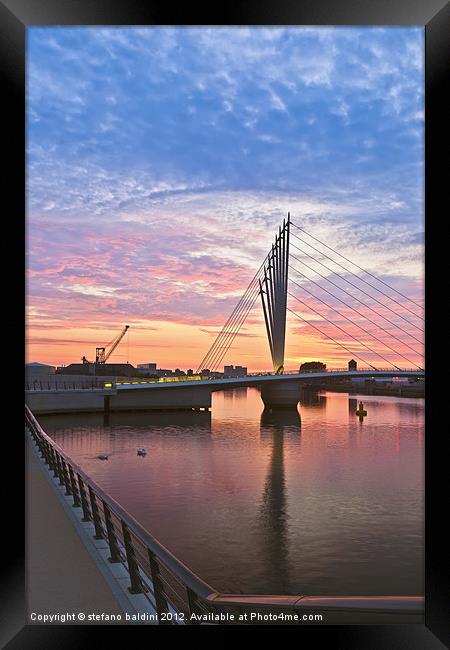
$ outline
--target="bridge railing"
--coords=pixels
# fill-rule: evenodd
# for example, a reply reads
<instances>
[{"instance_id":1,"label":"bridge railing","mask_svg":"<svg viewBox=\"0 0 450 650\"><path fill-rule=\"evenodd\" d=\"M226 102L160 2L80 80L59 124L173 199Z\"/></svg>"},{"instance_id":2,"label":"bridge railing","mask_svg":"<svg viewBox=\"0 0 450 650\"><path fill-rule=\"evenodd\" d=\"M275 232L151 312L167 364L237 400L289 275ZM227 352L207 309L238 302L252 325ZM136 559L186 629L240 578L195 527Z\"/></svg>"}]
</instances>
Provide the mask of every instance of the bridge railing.
<instances>
[{"instance_id":1,"label":"bridge railing","mask_svg":"<svg viewBox=\"0 0 450 650\"><path fill-rule=\"evenodd\" d=\"M103 389L105 385L105 380L95 379L65 380L61 378L56 379L52 377L51 379L27 379L25 382L25 390L30 391L48 391L52 390L56 391L69 390L96 390Z\"/></svg>"},{"instance_id":2,"label":"bridge railing","mask_svg":"<svg viewBox=\"0 0 450 650\"><path fill-rule=\"evenodd\" d=\"M157 613L161 624L197 624L201 622L218 622L222 624L237 622L239 615L247 615L247 622L259 623L252 616L309 615L316 615L319 611L327 622L334 620L342 622L345 615L362 616L365 621L369 615L375 622L381 614L393 621L422 622L423 598L418 596L408 597L310 597L298 595L251 595L219 593L188 568L160 543L92 479L82 469L61 447L46 434L29 408L25 405L25 424L37 446L44 461L65 489L65 494L73 498L73 506L82 508L83 520L92 522L95 529L95 538L108 541L111 563L122 563L128 571L130 583L129 587L130 593L143 593ZM212 619L207 617L235 615L234 621Z\"/></svg>"},{"instance_id":3,"label":"bridge railing","mask_svg":"<svg viewBox=\"0 0 450 650\"><path fill-rule=\"evenodd\" d=\"M268 371L266 372L253 372L241 377L219 377L202 375L149 378L144 379L131 377L127 379L123 378L116 380L95 378L84 380L45 379L26 380L25 384L25 390L30 391L98 390L115 388L117 386L122 386L169 383L200 381L216 381L223 378L245 379L245 377L260 377L275 376L275 373ZM349 372L347 368L333 368L322 371L318 371L312 370L301 373L297 372L283 372L284 376L298 375L300 374L305 375L317 372L324 372L328 373ZM367 368L359 368L351 373L374 373L373 369ZM392 374L392 369L384 368L379 368L376 373L388 372ZM403 369L402 372L417 373L417 369Z\"/></svg>"},{"instance_id":4,"label":"bridge railing","mask_svg":"<svg viewBox=\"0 0 450 650\"><path fill-rule=\"evenodd\" d=\"M121 385L133 385L144 384L169 383L191 381L216 381L222 379L245 379L245 377L260 377L275 376L274 372L269 371L265 372L259 372L247 373L247 375L239 376L227 376L219 377L212 375L202 375L165 377L141 379L134 378L114 382L113 386ZM308 374L320 372L332 373L343 372L349 372L348 367L336 368L321 370L314 370L301 372L283 372L284 376L289 375ZM375 371L371 368L359 368L350 372L355 373L373 373L388 372L392 374L392 368L379 368ZM404 369L398 372L408 372L417 373L417 369ZM113 383L107 383L104 387L112 387Z\"/></svg>"}]
</instances>

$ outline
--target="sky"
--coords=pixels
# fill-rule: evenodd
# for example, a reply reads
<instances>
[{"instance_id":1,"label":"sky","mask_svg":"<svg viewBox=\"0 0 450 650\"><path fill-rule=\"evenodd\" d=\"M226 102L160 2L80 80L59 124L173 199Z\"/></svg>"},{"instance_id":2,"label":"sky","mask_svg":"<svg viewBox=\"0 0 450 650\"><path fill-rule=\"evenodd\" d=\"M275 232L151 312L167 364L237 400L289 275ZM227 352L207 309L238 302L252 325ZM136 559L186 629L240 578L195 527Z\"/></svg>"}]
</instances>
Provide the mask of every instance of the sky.
<instances>
[{"instance_id":1,"label":"sky","mask_svg":"<svg viewBox=\"0 0 450 650\"><path fill-rule=\"evenodd\" d=\"M270 248L278 228L289 211L297 225L422 305L423 301L424 213L424 28L193 27L103 28L32 27L27 29L27 360L60 365L95 357L95 347L107 344L127 323L131 328L110 361L137 363L156 362L160 368L196 369ZM304 275L291 271L290 291L307 304L289 298L289 306L305 320L288 313L285 368L295 370L302 361L322 360L330 367L343 367L352 355L375 361L379 367L389 367L373 351L406 368L421 365L422 335L408 320L421 327L420 319L378 293L370 292L389 306L383 307L341 280L337 282L351 293L338 295L375 321L359 323L391 345L395 354L355 325L355 312L316 286L332 288L322 267L292 248L300 261L290 260ZM223 362L249 366L254 371L272 367L261 307L258 301ZM297 245L327 264L324 257L292 238ZM421 309L388 292L419 315ZM340 309L341 315L323 305L323 299ZM349 348L350 353L326 337L324 333Z\"/></svg>"}]
</instances>

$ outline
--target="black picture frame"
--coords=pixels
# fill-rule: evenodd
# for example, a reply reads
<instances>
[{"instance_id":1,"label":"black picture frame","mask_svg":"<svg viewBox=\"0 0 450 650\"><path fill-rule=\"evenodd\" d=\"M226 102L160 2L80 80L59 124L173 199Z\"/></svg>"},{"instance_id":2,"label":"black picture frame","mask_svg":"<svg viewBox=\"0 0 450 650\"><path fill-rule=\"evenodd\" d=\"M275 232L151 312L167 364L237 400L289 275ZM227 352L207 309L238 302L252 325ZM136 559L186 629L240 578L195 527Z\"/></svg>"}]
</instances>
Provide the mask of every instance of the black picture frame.
<instances>
[{"instance_id":1,"label":"black picture frame","mask_svg":"<svg viewBox=\"0 0 450 650\"><path fill-rule=\"evenodd\" d=\"M257 0L197 9L186 4L178 9L143 0L0 0L0 67L2 74L3 103L7 110L2 151L7 182L3 184L4 225L5 241L9 250L12 241L4 223L9 219L15 223L17 252L4 274L5 284L14 288L14 314L23 314L23 299L25 285L23 257L25 229L23 216L26 212L25 189L25 35L27 27L41 25L343 25L423 25L425 29L426 57L425 194L426 226L425 284L426 288L426 363L428 371L426 391L425 514L426 536L426 612L424 625L358 626L307 626L294 630L297 640L304 643L329 643L332 648L434 650L449 643L447 586L445 579L448 551L444 530L446 515L445 394L442 368L445 364L447 334L442 312L445 301L439 283L445 278L448 255L439 220L444 203L446 165L440 163L447 153L444 135L449 105L444 102L444 88L449 59L450 7L445 0L321 0L297 2ZM3 540L6 544L0 590L1 615L0 644L13 650L29 648L77 648L89 646L91 635L104 629L86 627L25 625L24 511L23 422L23 403L20 394L23 379L20 352L23 348L25 319L8 316L8 344L3 346L10 355L7 378L2 388L6 392L4 415L13 415L13 425L3 427L5 464L12 465L11 476L3 475ZM237 629L209 626L200 630L205 642L218 644ZM281 626L265 627L264 634L279 641L287 628ZM133 631L127 628L113 628L118 640ZM237 631L243 641L255 629L240 627ZM182 634L176 639L184 642L183 634L192 634L195 627L184 633L172 627L170 634ZM11 406L9 394L13 384L17 405Z\"/></svg>"}]
</instances>

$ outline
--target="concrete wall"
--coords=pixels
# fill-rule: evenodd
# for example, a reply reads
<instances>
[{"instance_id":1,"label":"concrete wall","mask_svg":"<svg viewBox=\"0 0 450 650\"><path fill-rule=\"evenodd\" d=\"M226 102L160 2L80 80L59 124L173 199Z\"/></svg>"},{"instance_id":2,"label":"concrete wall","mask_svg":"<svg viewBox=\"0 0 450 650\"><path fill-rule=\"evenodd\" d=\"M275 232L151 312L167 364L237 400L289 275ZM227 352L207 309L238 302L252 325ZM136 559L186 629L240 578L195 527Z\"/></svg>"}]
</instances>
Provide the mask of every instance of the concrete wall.
<instances>
[{"instance_id":1,"label":"concrete wall","mask_svg":"<svg viewBox=\"0 0 450 650\"><path fill-rule=\"evenodd\" d=\"M167 389L153 388L144 388L136 390L116 390L108 391L83 389L77 390L56 390L26 391L26 402L33 413L96 412L104 410L104 399L105 395L110 395L110 411L157 410L164 410L207 409L211 408L211 388L207 386L179 387Z\"/></svg>"},{"instance_id":2,"label":"concrete wall","mask_svg":"<svg viewBox=\"0 0 450 650\"><path fill-rule=\"evenodd\" d=\"M26 403L34 414L44 413L73 412L75 411L80 412L103 411L104 405L104 395L103 391L80 389L81 390L63 391L52 390L32 391L26 391Z\"/></svg>"},{"instance_id":3,"label":"concrete wall","mask_svg":"<svg viewBox=\"0 0 450 650\"><path fill-rule=\"evenodd\" d=\"M195 386L197 387L175 388L165 388L157 387L145 389L143 388L136 390L118 390L116 395L111 396L111 410L133 410L146 409L169 410L192 408L211 408L211 388L207 386Z\"/></svg>"}]
</instances>

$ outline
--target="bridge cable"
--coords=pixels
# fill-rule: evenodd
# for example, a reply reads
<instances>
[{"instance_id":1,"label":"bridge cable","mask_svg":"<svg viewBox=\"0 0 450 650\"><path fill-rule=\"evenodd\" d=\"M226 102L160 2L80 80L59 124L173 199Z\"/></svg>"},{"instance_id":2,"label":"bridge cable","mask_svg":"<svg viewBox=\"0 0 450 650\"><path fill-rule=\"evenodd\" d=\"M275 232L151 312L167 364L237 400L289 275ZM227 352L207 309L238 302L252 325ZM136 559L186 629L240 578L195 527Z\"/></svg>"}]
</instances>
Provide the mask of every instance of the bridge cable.
<instances>
[{"instance_id":1,"label":"bridge cable","mask_svg":"<svg viewBox=\"0 0 450 650\"><path fill-rule=\"evenodd\" d=\"M255 302L260 292L259 288L257 288L256 295L250 297L248 303L244 304L241 310L241 315L240 319L233 323L233 328L226 333L223 339L224 344L222 347L218 346L215 353L212 357L208 357L208 363L211 364L211 370L214 370L221 362L236 337ZM273 245L270 251L261 265L257 273L255 274L254 281L258 281L259 285L261 278L263 280L261 271L264 266L264 279L266 270L265 265L266 261L270 262L268 268L274 268L270 261L273 261L274 255L274 248ZM280 272L279 270L274 272Z\"/></svg>"},{"instance_id":2,"label":"bridge cable","mask_svg":"<svg viewBox=\"0 0 450 650\"><path fill-rule=\"evenodd\" d=\"M199 369L201 369L209 358L212 351L213 351L224 334L232 325L234 319L241 308L247 297L247 294L251 292L253 284L257 282L258 278L256 277L259 275L262 265L253 278L250 282L244 293L241 297L219 333L199 366Z\"/></svg>"},{"instance_id":3,"label":"bridge cable","mask_svg":"<svg viewBox=\"0 0 450 650\"><path fill-rule=\"evenodd\" d=\"M358 298L322 274L300 259L292 253L289 254L296 260L324 279L335 287L349 296L354 300L358 300ZM395 327L421 344L422 344L422 341L405 329L396 323L392 321L378 311L366 304L362 303L368 309ZM318 260L306 253L291 242L291 245L298 250L318 263L321 264ZM413 326L422 331L417 326ZM392 313L393 310L387 309Z\"/></svg>"},{"instance_id":4,"label":"bridge cable","mask_svg":"<svg viewBox=\"0 0 450 650\"><path fill-rule=\"evenodd\" d=\"M204 368L215 358L220 343L224 342L230 335L233 331L241 316L248 304L249 298L252 299L255 291L259 290L258 286L259 276L267 259L267 255L265 259L253 278L225 324L200 364L198 368L197 373Z\"/></svg>"},{"instance_id":5,"label":"bridge cable","mask_svg":"<svg viewBox=\"0 0 450 650\"><path fill-rule=\"evenodd\" d=\"M409 363L410 363L418 369L422 371L422 368L412 361L393 348L392 348L382 340L377 337L369 331L362 327L357 323L346 316L341 312L330 304L319 298L314 294L307 289L296 282L291 278L291 282L308 293L308 294L317 299L326 306L344 318L370 336L396 354L396 355L401 357Z\"/></svg>"},{"instance_id":6,"label":"bridge cable","mask_svg":"<svg viewBox=\"0 0 450 650\"><path fill-rule=\"evenodd\" d=\"M239 309L235 312L226 329L221 332L220 336L216 339L215 344L211 349L206 361L206 365L209 366L216 361L217 356L220 355L221 351L228 340L233 333L240 324L245 314L249 304L257 294L257 286L255 283L239 306Z\"/></svg>"},{"instance_id":7,"label":"bridge cable","mask_svg":"<svg viewBox=\"0 0 450 650\"><path fill-rule=\"evenodd\" d=\"M232 328L228 330L224 336L222 337L221 346L217 345L213 354L208 358L208 365L210 365L210 370L213 371L220 363L230 346L232 342L244 323L259 294L259 289L256 285L253 290L241 307L239 315L234 320Z\"/></svg>"},{"instance_id":8,"label":"bridge cable","mask_svg":"<svg viewBox=\"0 0 450 650\"><path fill-rule=\"evenodd\" d=\"M220 363L230 346L235 337L240 330L250 310L253 306L257 298L258 294L255 286L255 290L245 303L239 316L239 319L233 324L233 328L228 331L222 340L222 345L216 347L214 353L208 360L209 370L214 371Z\"/></svg>"},{"instance_id":9,"label":"bridge cable","mask_svg":"<svg viewBox=\"0 0 450 650\"><path fill-rule=\"evenodd\" d=\"M335 260L331 257L297 235L294 234L295 237L330 261L337 265L345 271L370 287L398 305L405 309L414 316L422 320L423 318L422 316L411 310L402 303L399 302L394 298L385 292L371 284L349 269ZM411 300L409 299L405 296L406 300ZM384 306L388 307L387 305Z\"/></svg>"},{"instance_id":10,"label":"bridge cable","mask_svg":"<svg viewBox=\"0 0 450 650\"><path fill-rule=\"evenodd\" d=\"M215 360L218 353L222 348L221 346L233 332L248 304L248 301L252 299L257 290L257 286L253 281L239 301L229 318L216 338L199 366L198 371L211 365L211 361Z\"/></svg>"},{"instance_id":11,"label":"bridge cable","mask_svg":"<svg viewBox=\"0 0 450 650\"><path fill-rule=\"evenodd\" d=\"M299 271L294 267L290 265L291 270L296 271L294 272L303 277L310 282L314 284L320 289L335 298L340 302L361 316L380 329L388 335L395 339L408 348L416 354L422 357L422 353L416 350L404 341L388 331L379 324L374 321L364 314L334 294L330 291L326 289L316 282ZM297 258L294 256L295 260Z\"/></svg>"},{"instance_id":12,"label":"bridge cable","mask_svg":"<svg viewBox=\"0 0 450 650\"><path fill-rule=\"evenodd\" d=\"M217 368L221 363L225 355L230 348L235 338L239 332L248 315L253 307L256 301L259 296L259 292L258 292L249 306L246 313L239 326L235 330L231 338L228 343L223 349L222 353L217 360L213 369Z\"/></svg>"},{"instance_id":13,"label":"bridge cable","mask_svg":"<svg viewBox=\"0 0 450 650\"><path fill-rule=\"evenodd\" d=\"M362 361L366 364L375 371L379 370L377 368L361 357L353 352L347 347L324 332L318 327L312 324L311 322L304 318L288 307L287 306L287 310L299 319L303 321L321 333L322 335L331 340L351 354L353 356Z\"/></svg>"},{"instance_id":14,"label":"bridge cable","mask_svg":"<svg viewBox=\"0 0 450 650\"><path fill-rule=\"evenodd\" d=\"M391 308L387 305L383 303L363 289L359 287L346 278L304 251L297 246L291 242L294 247L305 255L309 257L325 268L332 273L333 273L346 282L382 306L387 309L392 313L394 313ZM423 329L416 325L405 317L399 314L394 314L399 318L403 320L413 327L420 331L424 331ZM294 238L295 237L304 243L306 243L302 240L293 233ZM420 317L416 315L417 318L421 318Z\"/></svg>"},{"instance_id":15,"label":"bridge cable","mask_svg":"<svg viewBox=\"0 0 450 650\"><path fill-rule=\"evenodd\" d=\"M362 271L375 279L386 286L390 289L417 306L424 311L424 307L398 290L393 287L375 275L366 270L347 258L343 255L312 235L308 233L304 230L291 221L291 224L304 233L339 256L355 266ZM378 289L366 281L362 278L358 278L378 291L382 292ZM345 268L337 262L335 261L341 268ZM392 300L396 302L392 297L388 296Z\"/></svg>"},{"instance_id":16,"label":"bridge cable","mask_svg":"<svg viewBox=\"0 0 450 650\"><path fill-rule=\"evenodd\" d=\"M392 362L379 353L375 351L361 341L360 341L346 330L330 320L318 311L288 291L289 295L299 302L313 311L320 316L320 317L339 329L345 334L353 339L358 343L362 345L372 353L378 356L391 365L396 369L400 371L401 369Z\"/></svg>"}]
</instances>

